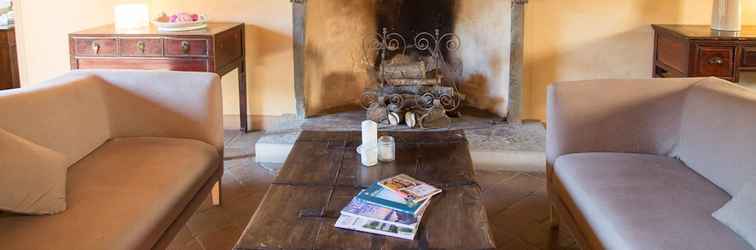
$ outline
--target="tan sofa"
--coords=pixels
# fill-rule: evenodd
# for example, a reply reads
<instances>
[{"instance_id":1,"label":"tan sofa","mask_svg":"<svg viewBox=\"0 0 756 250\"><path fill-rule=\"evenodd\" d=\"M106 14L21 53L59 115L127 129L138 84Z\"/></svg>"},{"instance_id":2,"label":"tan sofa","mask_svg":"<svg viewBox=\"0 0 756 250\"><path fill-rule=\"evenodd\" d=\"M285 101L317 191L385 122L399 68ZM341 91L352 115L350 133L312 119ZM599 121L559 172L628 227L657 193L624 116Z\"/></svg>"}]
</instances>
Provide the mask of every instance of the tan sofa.
<instances>
[{"instance_id":1,"label":"tan sofa","mask_svg":"<svg viewBox=\"0 0 756 250\"><path fill-rule=\"evenodd\" d=\"M547 140L548 184L552 206L552 220L555 232L561 224L571 229L582 249L753 249L732 230L712 217L712 213L724 205L749 179L756 175L756 93L720 79L713 78L693 79L615 80L586 81L554 84L548 89L548 119Z\"/></svg>"},{"instance_id":2,"label":"tan sofa","mask_svg":"<svg viewBox=\"0 0 756 250\"><path fill-rule=\"evenodd\" d=\"M0 214L0 249L164 249L186 221L212 191L214 203L220 204L219 182L223 172L222 162L223 138L220 82L217 75L205 73L154 72L142 71L77 71L32 87L0 92L0 128L40 145L65 154L68 165L66 192L67 209L62 213L46 216L24 216L7 213Z\"/></svg>"}]
</instances>

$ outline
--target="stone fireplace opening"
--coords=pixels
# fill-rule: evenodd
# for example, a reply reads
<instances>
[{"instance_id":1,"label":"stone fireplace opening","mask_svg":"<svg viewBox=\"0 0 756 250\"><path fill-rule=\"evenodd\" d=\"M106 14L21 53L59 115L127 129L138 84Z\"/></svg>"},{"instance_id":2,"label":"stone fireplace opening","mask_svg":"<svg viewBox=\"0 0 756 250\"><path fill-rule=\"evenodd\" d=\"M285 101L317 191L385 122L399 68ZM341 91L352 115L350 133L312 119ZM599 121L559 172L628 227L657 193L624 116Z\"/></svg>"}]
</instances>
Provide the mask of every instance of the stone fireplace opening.
<instances>
[{"instance_id":1,"label":"stone fireplace opening","mask_svg":"<svg viewBox=\"0 0 756 250\"><path fill-rule=\"evenodd\" d=\"M418 80L424 84L435 80L446 81L441 86L451 87L464 98L464 106L493 114L511 121L518 121L522 62L521 57L521 41L522 1L480 0L476 1L456 0L291 0L293 4L294 21L295 87L298 117L303 118L338 113L348 107L364 106L364 91L389 80L407 82L407 71L401 71L400 79L385 79L387 69L424 61L429 72L433 72L434 55L449 63L443 70L437 69L434 74L423 72L424 78ZM414 41L416 36L422 33L439 36L454 34L458 39L458 47L450 51L443 45L437 55L431 50L418 49ZM378 38L389 33L398 34L405 37L407 50L402 53L397 50L372 51L366 50L365 38ZM433 102L420 98L419 102L432 106ZM447 109L444 113L453 116L458 114ZM435 76L441 70L442 77ZM394 64L387 67L386 62Z\"/></svg>"},{"instance_id":2,"label":"stone fireplace opening","mask_svg":"<svg viewBox=\"0 0 756 250\"><path fill-rule=\"evenodd\" d=\"M383 124L394 126L402 125L411 128L448 128L452 122L449 116L458 117L464 96L458 91L458 82L461 78L462 64L455 54L460 48L461 42L460 37L453 33L456 1L452 0L431 1L427 0L377 0L375 13L377 35L367 35L365 42L363 62L371 82L361 96L361 106L366 109L367 119ZM370 62L371 55L375 60Z\"/></svg>"},{"instance_id":3,"label":"stone fireplace opening","mask_svg":"<svg viewBox=\"0 0 756 250\"><path fill-rule=\"evenodd\" d=\"M386 28L393 32L398 33L406 37L411 37L422 32L430 32L436 29L442 34L453 33L454 29L457 0L377 0L376 5L376 30L381 30Z\"/></svg>"}]
</instances>

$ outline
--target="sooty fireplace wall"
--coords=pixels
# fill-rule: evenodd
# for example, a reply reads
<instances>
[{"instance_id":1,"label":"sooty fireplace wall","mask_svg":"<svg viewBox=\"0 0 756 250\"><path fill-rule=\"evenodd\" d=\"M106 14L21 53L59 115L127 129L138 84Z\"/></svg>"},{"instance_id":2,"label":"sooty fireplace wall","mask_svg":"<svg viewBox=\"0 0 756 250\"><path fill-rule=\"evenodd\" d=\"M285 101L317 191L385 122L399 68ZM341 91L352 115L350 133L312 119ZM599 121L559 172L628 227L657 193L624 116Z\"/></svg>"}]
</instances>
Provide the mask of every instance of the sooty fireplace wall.
<instances>
[{"instance_id":1,"label":"sooty fireplace wall","mask_svg":"<svg viewBox=\"0 0 756 250\"><path fill-rule=\"evenodd\" d=\"M291 0L293 4L294 42L295 94L297 102L297 113L299 117L328 113L330 108L342 105L359 103L362 90L369 86L372 79L368 74L358 70L363 51L362 38L380 32L379 27L395 28L400 32L413 34L421 30L431 32L438 27L441 32L453 32L459 35L463 43L456 55L464 64L460 89L466 96L470 106L491 111L502 116L509 116L520 108L509 103L519 104L520 69L522 64L520 47L522 43L521 25L524 0L376 0ZM391 18L378 18L386 11L394 12ZM422 15L409 14L418 12Z\"/></svg>"},{"instance_id":2,"label":"sooty fireplace wall","mask_svg":"<svg viewBox=\"0 0 756 250\"><path fill-rule=\"evenodd\" d=\"M449 126L451 121L448 115L458 116L460 107L464 98L457 88L462 72L462 64L453 54L459 50L461 41L457 35L453 34L456 0L377 0L376 19L378 34L374 37L368 35L366 42L365 56L375 55L375 62L365 65L375 84L363 92L361 104L367 111L367 118L376 122L413 128L444 128Z\"/></svg>"}]
</instances>

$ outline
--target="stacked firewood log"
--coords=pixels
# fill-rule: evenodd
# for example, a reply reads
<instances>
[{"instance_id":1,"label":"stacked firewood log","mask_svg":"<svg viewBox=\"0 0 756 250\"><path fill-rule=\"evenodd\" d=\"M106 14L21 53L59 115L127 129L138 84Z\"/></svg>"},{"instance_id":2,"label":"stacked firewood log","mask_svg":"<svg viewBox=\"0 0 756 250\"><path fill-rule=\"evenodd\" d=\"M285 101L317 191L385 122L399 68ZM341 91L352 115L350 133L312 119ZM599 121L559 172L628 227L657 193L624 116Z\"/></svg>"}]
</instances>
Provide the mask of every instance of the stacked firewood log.
<instances>
[{"instance_id":1,"label":"stacked firewood log","mask_svg":"<svg viewBox=\"0 0 756 250\"><path fill-rule=\"evenodd\" d=\"M453 84L443 77L437 64L433 62L431 57L414 59L404 55L400 55L378 66L378 78L379 84L377 88L368 90L363 93L363 105L367 110L367 118L376 122L397 126L402 125L412 128L448 128L452 122L448 114L455 114L461 103L463 96L459 94Z\"/></svg>"}]
</instances>

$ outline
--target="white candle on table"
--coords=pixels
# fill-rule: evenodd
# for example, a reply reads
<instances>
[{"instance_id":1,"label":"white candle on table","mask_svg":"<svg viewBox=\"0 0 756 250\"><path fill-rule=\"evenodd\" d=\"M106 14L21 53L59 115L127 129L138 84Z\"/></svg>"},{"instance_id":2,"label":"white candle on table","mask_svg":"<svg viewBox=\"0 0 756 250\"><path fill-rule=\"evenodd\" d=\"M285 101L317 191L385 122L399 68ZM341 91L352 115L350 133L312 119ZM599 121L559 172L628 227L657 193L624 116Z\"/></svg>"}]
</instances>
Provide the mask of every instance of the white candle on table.
<instances>
[{"instance_id":1,"label":"white candle on table","mask_svg":"<svg viewBox=\"0 0 756 250\"><path fill-rule=\"evenodd\" d=\"M372 121L368 120L367 121L363 121L361 125L362 129L362 147L361 158L362 164L368 166L372 166L377 164L378 153L377 142L377 136L378 124Z\"/></svg>"}]
</instances>

